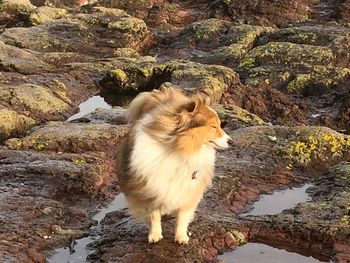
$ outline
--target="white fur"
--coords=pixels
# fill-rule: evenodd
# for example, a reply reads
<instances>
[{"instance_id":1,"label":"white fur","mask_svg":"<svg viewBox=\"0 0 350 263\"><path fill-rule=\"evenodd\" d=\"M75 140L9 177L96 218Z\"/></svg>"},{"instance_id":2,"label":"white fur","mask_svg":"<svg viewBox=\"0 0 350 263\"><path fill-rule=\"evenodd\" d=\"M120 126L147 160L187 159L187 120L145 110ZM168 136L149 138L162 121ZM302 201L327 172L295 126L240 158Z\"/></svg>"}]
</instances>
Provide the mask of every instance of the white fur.
<instances>
[{"instance_id":1,"label":"white fur","mask_svg":"<svg viewBox=\"0 0 350 263\"><path fill-rule=\"evenodd\" d=\"M199 181L192 178L192 174L197 171L202 175L200 180L205 180L206 187L210 185L214 170L215 156L215 149L210 145L203 146L198 153L186 158L169 150L166 145L163 145L148 134L143 131L143 126L151 120L151 114L146 114L141 121L136 124L136 130L135 143L131 155L131 173L141 178L147 178L147 184L143 189L145 197L148 195L156 198L151 209L159 209L161 215L172 213L183 207L192 200L196 193L198 193ZM131 211L136 217L142 218L146 218L150 212L142 208L135 208L132 204L132 200L128 200Z\"/></svg>"},{"instance_id":2,"label":"white fur","mask_svg":"<svg viewBox=\"0 0 350 263\"><path fill-rule=\"evenodd\" d=\"M225 133L224 134L224 135L216 139L214 142L218 147L216 148L219 148L224 149L229 147L228 141L231 139L230 136Z\"/></svg>"}]
</instances>

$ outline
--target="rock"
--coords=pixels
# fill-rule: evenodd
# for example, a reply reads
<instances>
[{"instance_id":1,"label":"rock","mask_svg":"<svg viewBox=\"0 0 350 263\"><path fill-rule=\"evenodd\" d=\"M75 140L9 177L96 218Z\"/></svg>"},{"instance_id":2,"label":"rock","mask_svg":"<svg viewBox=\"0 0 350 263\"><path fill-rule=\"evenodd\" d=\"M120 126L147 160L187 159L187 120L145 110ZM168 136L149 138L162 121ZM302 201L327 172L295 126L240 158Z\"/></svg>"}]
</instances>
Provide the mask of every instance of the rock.
<instances>
[{"instance_id":1,"label":"rock","mask_svg":"<svg viewBox=\"0 0 350 263\"><path fill-rule=\"evenodd\" d=\"M33 6L29 0L3 0L0 7L0 11L8 11L23 12L27 12L34 9L35 8L34 4Z\"/></svg>"},{"instance_id":2,"label":"rock","mask_svg":"<svg viewBox=\"0 0 350 263\"><path fill-rule=\"evenodd\" d=\"M50 250L58 246L73 244L74 240L86 235L95 213L118 193L116 157L119 153L119 143L127 131L124 108L99 109L71 122L63 122L78 110L79 103L98 93L110 105L125 105L140 92L166 87L179 87L188 95L200 91L208 94L222 121L222 126L232 138L229 149L218 152L213 186L205 195L197 210L195 220L190 224L191 238L189 246L177 246L173 240L174 217L163 218L164 240L157 244L147 245L147 226L132 219L125 209L109 213L102 222L89 230L95 240L89 244L88 259L93 262L218 262L217 255L248 241L262 241L277 247L298 251L300 247L318 255L334 255L332 261L349 261L348 189L349 136L350 110L349 97L350 33L347 21L348 1L265 1L220 0L216 1L110 0L49 0L7 1L0 3L0 154L1 210L0 258L7 262L45 262ZM314 185L307 191L313 199L274 216L243 217L238 215L263 194L301 184L308 183Z\"/></svg>"},{"instance_id":3,"label":"rock","mask_svg":"<svg viewBox=\"0 0 350 263\"><path fill-rule=\"evenodd\" d=\"M100 193L104 187L113 181L113 170L110 165L111 161L102 153L67 154L63 153L38 153L27 151L17 151L1 149L0 154L0 175L5 185L2 189L3 204L1 206L1 215L6 221L0 235L3 242L1 246L1 253L9 253L8 257L9 262L20 260L24 262L29 260L35 254L35 258L45 258L42 251L59 244L69 244L72 237L81 238L83 233L88 229L92 222L85 211L80 208L74 206L72 200L80 200L80 202ZM72 229L70 235L59 233L53 230L52 226L58 226L64 229ZM30 249L37 252L33 253Z\"/></svg>"},{"instance_id":4,"label":"rock","mask_svg":"<svg viewBox=\"0 0 350 263\"><path fill-rule=\"evenodd\" d=\"M210 96L212 102L219 102L223 93L232 85L239 85L240 83L238 75L232 69L217 65L208 65L180 60L174 60L163 63L157 63L146 61L139 62L134 59L135 63L126 63L114 68L111 72L111 79L116 82L116 86L123 90L140 90L150 90L158 87L163 83L168 81L180 87L188 92L195 92L199 90L204 92Z\"/></svg>"},{"instance_id":5,"label":"rock","mask_svg":"<svg viewBox=\"0 0 350 263\"><path fill-rule=\"evenodd\" d=\"M257 115L265 121L276 124L288 123L291 124L303 124L307 122L307 116L309 109L305 106L299 104L297 100L282 93L282 92L268 86L267 84L263 83L263 84L251 87L243 85L235 85L229 88L222 96L221 102L227 105L235 105Z\"/></svg>"},{"instance_id":6,"label":"rock","mask_svg":"<svg viewBox=\"0 0 350 263\"><path fill-rule=\"evenodd\" d=\"M149 9L153 6L153 2L158 2L160 1L150 0L133 0L129 1L117 0L102 0L98 2L98 5L109 8L118 8L124 10L128 13L132 15L142 19L146 17L148 14L148 9Z\"/></svg>"},{"instance_id":7,"label":"rock","mask_svg":"<svg viewBox=\"0 0 350 263\"><path fill-rule=\"evenodd\" d=\"M103 25L92 26L78 19L63 19L48 21L43 24L28 28L13 28L7 29L0 35L0 39L6 44L41 52L75 52L83 54L113 54L115 48L130 47L138 51L150 46L155 42L151 34L142 20L128 16L129 17L120 17L109 24L109 30L102 29ZM137 31L132 27L138 25Z\"/></svg>"},{"instance_id":8,"label":"rock","mask_svg":"<svg viewBox=\"0 0 350 263\"><path fill-rule=\"evenodd\" d=\"M6 27L10 27L23 25L27 24L27 18L32 10L36 7L28 0L5 0L0 3L0 20L1 28Z\"/></svg>"},{"instance_id":9,"label":"rock","mask_svg":"<svg viewBox=\"0 0 350 263\"><path fill-rule=\"evenodd\" d=\"M218 64L225 65L236 68L243 56L251 49L258 38L268 32L272 32L274 29L270 27L255 26L247 25L237 25L230 21L215 19L210 19L206 20L200 20L186 26L184 30L173 40L169 40L169 48L161 55L165 56L178 57L184 57L184 52L188 58L194 61L209 64Z\"/></svg>"},{"instance_id":10,"label":"rock","mask_svg":"<svg viewBox=\"0 0 350 263\"><path fill-rule=\"evenodd\" d=\"M31 0L33 4L34 4L37 6L47 6L61 8L76 8L89 3L90 2L94 2L90 0Z\"/></svg>"},{"instance_id":11,"label":"rock","mask_svg":"<svg viewBox=\"0 0 350 263\"><path fill-rule=\"evenodd\" d=\"M138 34L136 33L148 31L147 30L147 27L144 21L140 19L136 18L128 17L124 17L115 22L111 22L108 24L108 28L114 30L123 32L127 31L128 32Z\"/></svg>"},{"instance_id":12,"label":"rock","mask_svg":"<svg viewBox=\"0 0 350 263\"><path fill-rule=\"evenodd\" d=\"M340 8L338 9L342 10L339 12L341 12L341 16L342 20L346 22L350 22L350 1L348 0L344 0Z\"/></svg>"},{"instance_id":13,"label":"rock","mask_svg":"<svg viewBox=\"0 0 350 263\"><path fill-rule=\"evenodd\" d=\"M349 69L340 67L334 67L335 56L333 52L330 48L318 46L307 45L301 44L301 45L284 42L269 42L268 44L257 47L248 53L240 63L239 68L244 71L248 71L248 80L245 82L250 85L256 85L263 82L279 89L285 89L290 92L309 93L313 93L312 89L318 89L316 93L338 86L346 81L350 75Z\"/></svg>"},{"instance_id":14,"label":"rock","mask_svg":"<svg viewBox=\"0 0 350 263\"><path fill-rule=\"evenodd\" d=\"M46 6L41 6L43 7L39 7L31 13L29 17L29 21L32 25L36 25L44 23L48 21L65 17L67 14L68 13L67 10L59 8L54 8Z\"/></svg>"},{"instance_id":15,"label":"rock","mask_svg":"<svg viewBox=\"0 0 350 263\"><path fill-rule=\"evenodd\" d=\"M249 235L256 235L255 231L261 227L263 237L270 227L275 230L273 222L243 218L227 213L227 208L236 213L249 202L258 198L259 194L267 192L286 184L306 179L297 172L280 166L288 164L288 150L295 140L319 133L320 140L324 134L331 134L337 138L344 138L349 139L349 137L336 133L332 130L320 127L286 127L254 126L227 132L232 138L231 147L227 150L218 153L217 158L216 173L213 186L205 196L200 205L195 218L189 229L192 234L189 246L182 247L177 245L173 240L173 234L174 218L163 218L163 228L164 240L152 246L147 244L147 225L135 221L122 210L109 213L93 233L100 237L89 245L96 250L87 258L92 261L101 259L105 261L131 262L172 262L183 259L204 262L213 261L218 253L246 242ZM291 240L299 244L305 240L304 236L295 236L281 240L287 243ZM278 228L273 234L288 235L289 228ZM335 158L324 164L328 167L338 162L339 158ZM293 221L287 217L280 223L284 226ZM297 226L306 229L305 224L297 223L293 227ZM345 151L341 158L346 159L350 157ZM314 177L310 172L307 177ZM312 244L313 240L307 239ZM276 140L270 140L273 136ZM316 160L313 164L319 164ZM303 217L308 218L305 213Z\"/></svg>"},{"instance_id":16,"label":"rock","mask_svg":"<svg viewBox=\"0 0 350 263\"><path fill-rule=\"evenodd\" d=\"M305 63L313 65L322 64L332 64L334 58L334 54L330 48L316 46L306 45L297 45L292 43L284 42L271 42L265 45L256 47L244 57L239 66L243 69L250 69L262 65L270 66L282 64L283 65L301 61Z\"/></svg>"},{"instance_id":17,"label":"rock","mask_svg":"<svg viewBox=\"0 0 350 263\"><path fill-rule=\"evenodd\" d=\"M216 13L218 17L219 16L228 17L233 20L241 19L244 21L246 18L247 20L251 17L255 17L257 23L264 24L272 23L278 26L282 26L287 24L290 20L304 20L308 18L309 14L310 6L314 3L319 2L314 0L302 1L298 0L273 2L265 0L250 2L239 0L228 1L226 0L220 0L211 5L212 11L212 16Z\"/></svg>"},{"instance_id":18,"label":"rock","mask_svg":"<svg viewBox=\"0 0 350 263\"><path fill-rule=\"evenodd\" d=\"M278 215L268 216L257 216L247 219L250 230L253 240L258 240L268 242L272 239L281 244L288 244L288 239L301 248L306 248L313 253L321 254L321 250L330 250L335 254L335 258L339 260L349 258L349 244L348 239L350 232L350 228L347 220L349 211L348 207L349 193L345 190L349 184L349 163L342 163L331 168L329 172L315 180L315 185L310 189L312 201L299 204L295 208L289 209Z\"/></svg>"},{"instance_id":19,"label":"rock","mask_svg":"<svg viewBox=\"0 0 350 263\"><path fill-rule=\"evenodd\" d=\"M5 43L22 48L27 48L36 51L41 51L50 52L54 51L63 52L82 50L83 46L85 51L91 44L94 34L84 23L78 20L66 19L59 19L61 20L48 21L47 23L28 28L15 28L7 29L0 35L0 39L4 41Z\"/></svg>"},{"instance_id":20,"label":"rock","mask_svg":"<svg viewBox=\"0 0 350 263\"><path fill-rule=\"evenodd\" d=\"M72 112L70 105L63 100L57 96L51 91L45 87L32 84L23 84L15 87L11 86L3 86L0 92L0 96L3 102L13 106L12 107L18 111L23 112L23 114L37 118L52 118L52 120L55 115L59 118L62 114L68 114Z\"/></svg>"},{"instance_id":21,"label":"rock","mask_svg":"<svg viewBox=\"0 0 350 263\"><path fill-rule=\"evenodd\" d=\"M213 105L214 110L215 109L219 116L221 121L221 125L227 129L232 130L245 127L259 125L267 125L262 119L255 115L237 106L233 105L224 105L216 104L218 105Z\"/></svg>"},{"instance_id":22,"label":"rock","mask_svg":"<svg viewBox=\"0 0 350 263\"><path fill-rule=\"evenodd\" d=\"M64 152L79 153L89 151L106 151L111 148L115 147L120 138L126 133L126 127L120 127L107 124L78 124L72 123L64 124L57 122L59 123L53 123L42 127L36 130L29 135L21 139L11 139L6 141L5 144L9 149L30 149L38 151L45 151Z\"/></svg>"},{"instance_id":23,"label":"rock","mask_svg":"<svg viewBox=\"0 0 350 263\"><path fill-rule=\"evenodd\" d=\"M82 237L93 222L87 210L80 208L87 202L90 209L95 210L98 202L96 200L116 193L116 178L115 156L118 151L117 144L126 131L125 127L119 127L106 124L71 124L55 123L38 129L22 139L10 139L5 144L12 149L4 147L0 150L0 177L3 183L2 192L3 203L1 207L1 214L6 222L1 232L0 236L3 241L0 247L2 256L10 261L27 261L33 258L46 259L42 251L57 245L70 244L73 239ZM16 206L20 204L21 210Z\"/></svg>"},{"instance_id":24,"label":"rock","mask_svg":"<svg viewBox=\"0 0 350 263\"><path fill-rule=\"evenodd\" d=\"M138 58L140 55L137 51L131 48L116 48L113 55L116 57L125 57Z\"/></svg>"},{"instance_id":25,"label":"rock","mask_svg":"<svg viewBox=\"0 0 350 263\"><path fill-rule=\"evenodd\" d=\"M121 107L114 107L111 109L97 109L91 113L87 114L76 120L71 121L71 122L76 123L108 123L114 125L123 125L127 124L126 116L126 109Z\"/></svg>"},{"instance_id":26,"label":"rock","mask_svg":"<svg viewBox=\"0 0 350 263\"><path fill-rule=\"evenodd\" d=\"M19 48L4 44L1 40L0 43L0 67L5 71L15 71L24 74L30 74L42 72L49 72L53 70L53 66L41 60L32 53Z\"/></svg>"},{"instance_id":27,"label":"rock","mask_svg":"<svg viewBox=\"0 0 350 263\"><path fill-rule=\"evenodd\" d=\"M123 211L117 211L108 214L97 231L100 235L99 239L89 245L96 251L87 258L92 261L101 259L105 261L122 262L150 262L154 263L169 262L181 262L185 263L189 260L192 262L209 262L213 260L219 251L224 251L237 245L238 241L233 241L230 245L226 245L224 240L233 235L232 233L238 233L236 221L231 218L227 215L223 216L214 217L196 214L196 220L191 226L192 235L190 246L177 246L172 237L173 231L174 219L167 220L163 224L163 231L165 239L153 246L149 246L146 241L147 233L147 229L146 225L135 221ZM209 250L215 250L212 256L207 251ZM108 244L104 241L109 238ZM219 223L214 219L220 219ZM222 244L218 248L218 243Z\"/></svg>"},{"instance_id":28,"label":"rock","mask_svg":"<svg viewBox=\"0 0 350 263\"><path fill-rule=\"evenodd\" d=\"M335 65L342 67L347 67L350 62L350 51L349 53L350 39L349 35L350 33L350 29L345 27L330 25L325 25L321 26L317 24L311 24L309 25L301 25L291 26L268 33L260 39L259 38L259 43L264 44L268 42L289 42L297 44L304 44L318 46L322 46L331 48L335 56Z\"/></svg>"},{"instance_id":29,"label":"rock","mask_svg":"<svg viewBox=\"0 0 350 263\"><path fill-rule=\"evenodd\" d=\"M247 49L253 46L254 42L258 39L259 36L265 33L274 31L274 29L270 27L255 26L247 25L236 25L233 23L225 20L213 19L206 20L201 20L193 23L187 26L181 34L185 41L187 41L190 43L195 44L200 48L205 49L209 49L216 48L222 46L229 46L232 44L240 44Z\"/></svg>"},{"instance_id":30,"label":"rock","mask_svg":"<svg viewBox=\"0 0 350 263\"><path fill-rule=\"evenodd\" d=\"M99 6L96 6L91 8L91 12L87 13L80 13L76 15L76 19L77 18L92 25L100 24L105 26L121 17L131 17L128 13L123 10L114 8L107 8Z\"/></svg>"},{"instance_id":31,"label":"rock","mask_svg":"<svg viewBox=\"0 0 350 263\"><path fill-rule=\"evenodd\" d=\"M178 28L180 28L189 23L200 19L203 15L200 9L202 9L202 6L198 6L195 10L184 8L180 5L176 3L170 3L159 1L159 3L154 3L152 7L148 11L148 15L145 19L148 25L152 27L157 27L163 30L175 30Z\"/></svg>"},{"instance_id":32,"label":"rock","mask_svg":"<svg viewBox=\"0 0 350 263\"><path fill-rule=\"evenodd\" d=\"M19 136L24 135L26 131L34 126L35 122L32 118L27 117L23 115L17 114L16 112L5 109L0 109L0 142L1 142L11 137L15 137Z\"/></svg>"},{"instance_id":33,"label":"rock","mask_svg":"<svg viewBox=\"0 0 350 263\"><path fill-rule=\"evenodd\" d=\"M0 72L0 95L1 93L0 102L2 106L19 114L31 117L36 120L36 124L40 124L49 120L65 120L77 110L80 103L85 100L91 95L96 94L98 90L93 78L89 73L81 70L76 70L72 69L69 73L49 73L33 74L29 76L13 72Z\"/></svg>"}]
</instances>

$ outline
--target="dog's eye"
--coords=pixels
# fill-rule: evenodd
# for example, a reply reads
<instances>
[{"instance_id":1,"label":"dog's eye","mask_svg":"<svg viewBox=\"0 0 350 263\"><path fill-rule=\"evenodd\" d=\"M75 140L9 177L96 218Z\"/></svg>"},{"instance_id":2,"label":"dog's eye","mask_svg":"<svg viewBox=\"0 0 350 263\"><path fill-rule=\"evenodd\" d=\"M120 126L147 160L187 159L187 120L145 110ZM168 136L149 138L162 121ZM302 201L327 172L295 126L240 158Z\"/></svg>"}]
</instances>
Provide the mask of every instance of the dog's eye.
<instances>
[{"instance_id":1,"label":"dog's eye","mask_svg":"<svg viewBox=\"0 0 350 263\"><path fill-rule=\"evenodd\" d=\"M215 125L211 125L212 128L217 129L217 126Z\"/></svg>"}]
</instances>

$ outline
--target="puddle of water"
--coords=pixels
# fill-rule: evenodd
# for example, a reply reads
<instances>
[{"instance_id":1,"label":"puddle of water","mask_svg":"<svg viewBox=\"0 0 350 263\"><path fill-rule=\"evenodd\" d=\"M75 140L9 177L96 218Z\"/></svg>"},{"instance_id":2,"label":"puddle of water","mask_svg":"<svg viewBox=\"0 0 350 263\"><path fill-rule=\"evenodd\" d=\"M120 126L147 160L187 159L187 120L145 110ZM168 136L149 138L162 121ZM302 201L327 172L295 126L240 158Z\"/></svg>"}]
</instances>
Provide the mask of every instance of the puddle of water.
<instances>
[{"instance_id":1,"label":"puddle of water","mask_svg":"<svg viewBox=\"0 0 350 263\"><path fill-rule=\"evenodd\" d=\"M252 205L252 210L246 213L242 213L241 216L254 215L266 215L264 214L272 215L281 213L283 210L287 209L292 208L299 203L304 202L311 200L309 194L305 192L312 184L306 184L301 187L296 187L289 189L278 191L273 192L275 193L270 194L262 195L259 200Z\"/></svg>"},{"instance_id":2,"label":"puddle of water","mask_svg":"<svg viewBox=\"0 0 350 263\"><path fill-rule=\"evenodd\" d=\"M83 102L79 105L80 112L77 113L68 118L67 121L71 121L80 118L85 115L92 112L98 108L110 109L113 107L107 103L104 98L98 95L90 97L88 100L87 100Z\"/></svg>"},{"instance_id":3,"label":"puddle of water","mask_svg":"<svg viewBox=\"0 0 350 263\"><path fill-rule=\"evenodd\" d=\"M73 248L74 252L72 254L69 248L59 248L54 251L55 254L47 260L50 263L86 263L86 258L89 254L89 250L86 246L90 243L94 241L97 237L89 236L81 239L76 240ZM100 223L101 221L107 213L125 208L127 207L125 196L122 194L118 194L116 197L108 206L101 209L100 208L99 212L92 218ZM95 226L90 229L92 230L97 227Z\"/></svg>"},{"instance_id":4,"label":"puddle of water","mask_svg":"<svg viewBox=\"0 0 350 263\"><path fill-rule=\"evenodd\" d=\"M265 263L297 263L306 263L329 262L333 262L326 259L322 260L317 259L310 256L304 256L293 252L289 252L285 250L272 247L264 244L256 243L248 243L244 245L239 247L237 247L234 251L223 254L217 258L222 260L226 263L250 263L254 262Z\"/></svg>"}]
</instances>

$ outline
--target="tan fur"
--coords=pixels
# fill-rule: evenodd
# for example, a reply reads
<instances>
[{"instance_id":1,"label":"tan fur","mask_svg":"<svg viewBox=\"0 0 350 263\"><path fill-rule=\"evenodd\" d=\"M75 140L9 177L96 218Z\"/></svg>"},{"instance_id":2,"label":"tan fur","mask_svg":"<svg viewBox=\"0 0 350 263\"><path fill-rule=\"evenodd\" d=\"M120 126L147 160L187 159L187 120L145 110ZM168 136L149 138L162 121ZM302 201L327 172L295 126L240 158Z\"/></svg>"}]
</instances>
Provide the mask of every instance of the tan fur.
<instances>
[{"instance_id":1,"label":"tan fur","mask_svg":"<svg viewBox=\"0 0 350 263\"><path fill-rule=\"evenodd\" d=\"M160 216L165 214L176 213L177 217L175 236L177 243L188 243L187 227L193 216L194 211L204 192L211 184L214 169L215 153L215 148L226 148L228 136L220 127L220 121L216 113L209 106L209 98L203 94L197 94L191 97L185 97L179 89L169 88L161 91L145 92L138 95L130 104L127 117L131 127L128 135L123 144L119 165L121 169L119 180L120 186L127 199L130 212L139 219L146 219L150 225L149 242L158 242L162 237L160 223ZM200 178L192 179L193 174L201 174Z\"/></svg>"}]
</instances>

